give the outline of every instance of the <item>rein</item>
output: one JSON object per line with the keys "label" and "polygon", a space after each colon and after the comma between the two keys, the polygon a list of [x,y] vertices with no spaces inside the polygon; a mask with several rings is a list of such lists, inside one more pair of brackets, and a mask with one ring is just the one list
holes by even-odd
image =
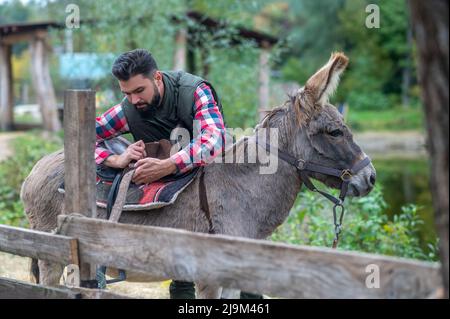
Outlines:
{"label": "rein", "polygon": [[[295,167],[299,174],[302,181],[309,190],[319,193],[334,204],[333,209],[334,232],[335,236],[333,241],[332,248],[336,248],[338,244],[339,238],[342,228],[342,223],[345,210],[343,205],[351,178],[364,168],[371,163],[370,157],[366,157],[358,162],[350,168],[344,169],[337,169],[317,164],[297,158],[284,151],[274,148],[267,142],[266,145],[262,145],[270,154],[272,150],[276,149],[278,158]],[[340,178],[342,182],[340,192],[339,199],[330,194],[316,188],[310,179],[308,173],[320,173],[328,176],[332,176]],[[261,145],[258,141],[256,138],[256,144]]]}

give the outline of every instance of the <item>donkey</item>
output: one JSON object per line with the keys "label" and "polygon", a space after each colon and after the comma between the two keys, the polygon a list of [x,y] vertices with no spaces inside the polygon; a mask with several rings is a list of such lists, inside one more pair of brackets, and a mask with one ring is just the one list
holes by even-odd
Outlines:
{"label": "donkey", "polygon": [[[238,163],[224,164],[212,163],[204,167],[203,175],[210,215],[208,219],[202,210],[199,201],[199,178],[195,179],[180,195],[174,205],[137,213],[124,211],[119,222],[134,224],[178,228],[196,232],[208,233],[212,221],[215,233],[257,239],[265,239],[280,225],[285,221],[303,183],[302,178],[298,173],[297,168],[285,161],[280,160],[275,174],[259,174],[261,163]],[[337,87],[340,76],[348,64],[348,58],[342,53],[334,53],[328,62],[309,79],[305,86],[301,88],[281,106],[275,109],[257,126],[256,131],[262,128],[278,128],[278,149],[306,161],[341,170],[351,167],[365,158],[365,154],[355,142],[349,129],[345,124],[341,115],[334,106],[327,102]],[[57,227],[57,216],[63,212],[63,195],[57,191],[64,178],[64,154],[61,150],[40,159],[22,185],[21,196],[30,225],[32,229],[49,232]],[[373,189],[376,177],[375,168],[370,163],[348,179],[347,196],[365,196]],[[62,265],[40,260],[38,264],[39,268],[39,282],[48,285],[58,285],[63,271]],[[308,175],[332,188],[340,188],[343,182],[340,178],[316,172]],[[251,146],[257,147],[256,133],[237,141],[233,148],[239,155]],[[197,283],[197,292],[199,297],[220,297],[220,287],[213,287]],[[126,273],[129,281],[141,281],[151,279],[140,274]],[[98,218],[106,218],[105,209],[98,209]]]}

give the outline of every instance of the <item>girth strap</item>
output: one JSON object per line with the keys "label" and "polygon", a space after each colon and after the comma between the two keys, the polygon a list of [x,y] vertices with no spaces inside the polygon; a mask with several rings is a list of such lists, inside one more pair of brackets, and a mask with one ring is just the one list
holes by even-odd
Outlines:
{"label": "girth strap", "polygon": [[207,195],[206,190],[204,178],[204,167],[200,167],[199,188],[199,195],[200,209],[202,210],[206,217],[208,221],[209,227],[209,234],[215,234],[214,223],[213,225],[211,214],[208,203]]}

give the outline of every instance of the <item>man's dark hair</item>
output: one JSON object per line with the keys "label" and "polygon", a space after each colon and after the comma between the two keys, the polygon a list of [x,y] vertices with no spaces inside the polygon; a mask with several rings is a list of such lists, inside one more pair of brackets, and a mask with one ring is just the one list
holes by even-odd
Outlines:
{"label": "man's dark hair", "polygon": [[114,62],[112,69],[112,74],[119,80],[124,81],[128,81],[132,77],[136,75],[141,74],[149,79],[158,68],[155,60],[152,56],[147,50],[143,49],[136,49],[131,51],[121,54]]}

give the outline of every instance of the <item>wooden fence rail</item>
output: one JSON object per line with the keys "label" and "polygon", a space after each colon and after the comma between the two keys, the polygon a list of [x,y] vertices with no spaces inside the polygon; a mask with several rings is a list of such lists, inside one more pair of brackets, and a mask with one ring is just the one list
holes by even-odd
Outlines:
{"label": "wooden fence rail", "polygon": [[[80,261],[148,273],[156,277],[193,281],[202,281],[226,287],[267,294],[278,297],[301,298],[424,298],[434,293],[441,283],[439,264],[363,253],[335,251],[331,249],[288,245],[226,236],[194,233],[182,230],[112,223],[107,221],[71,216],[59,216],[58,225],[64,224],[65,235],[78,238]],[[366,282],[370,275],[379,277],[379,288],[368,288]]]}
{"label": "wooden fence rail", "polygon": [[[153,277],[205,282],[226,287],[267,294],[272,296],[294,298],[425,298],[435,293],[441,283],[439,264],[370,254],[337,251],[326,248],[296,246],[242,238],[194,233],[182,230],[122,224],[71,215],[58,216],[58,222],[65,236],[8,226],[0,225],[0,250],[18,255],[58,262],[65,265],[72,264],[88,263],[146,273]],[[33,296],[37,298],[119,298],[123,297],[103,291],[82,289],[61,290],[0,278],[0,298],[25,298]],[[379,289],[373,281],[367,283],[368,278],[379,278]]]}
{"label": "wooden fence rail", "polygon": [[34,258],[57,262],[64,264],[79,264],[77,241],[75,238],[26,229],[8,226],[4,225],[0,225],[0,250],[9,253],[21,256]]}
{"label": "wooden fence rail", "polygon": [[[79,265],[81,279],[90,279],[95,275],[94,266],[99,265],[145,273],[154,277],[201,282],[279,297],[298,298],[425,298],[436,293],[442,283],[439,264],[370,254],[338,251],[325,248],[297,246],[218,235],[199,234],[181,230],[116,223],[73,215],[58,216],[59,229],[64,236],[0,225],[0,251],[56,262],[66,265],[71,264]],[[95,196],[95,164],[92,150],[95,144],[95,92],[82,90],[65,92],[65,136],[70,136],[65,142],[65,192],[72,195],[65,197],[65,214],[81,214],[91,217],[96,217]],[[63,287],[59,288],[45,287],[0,277],[0,298],[125,298],[105,291]]]}
{"label": "wooden fence rail", "polygon": [[0,277],[0,299],[127,299],[127,296],[109,292],[104,290],[79,288],[71,288],[63,286],[55,287],[48,287],[12,279]]}

